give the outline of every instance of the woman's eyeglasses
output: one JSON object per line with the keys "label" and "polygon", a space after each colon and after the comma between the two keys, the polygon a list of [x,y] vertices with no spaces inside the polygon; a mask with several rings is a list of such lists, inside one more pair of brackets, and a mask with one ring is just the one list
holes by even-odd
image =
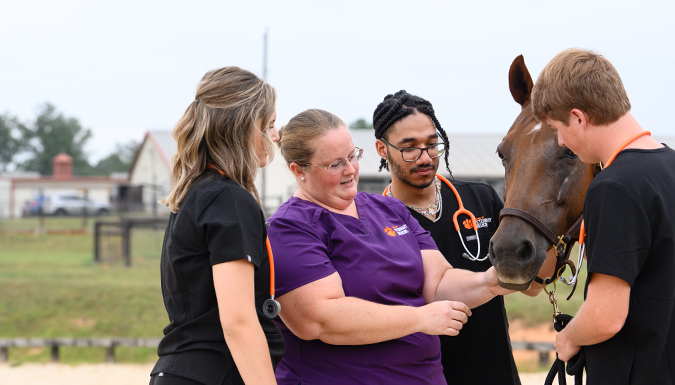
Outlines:
{"label": "woman's eyeglasses", "polygon": [[445,151],[446,147],[446,143],[442,142],[436,143],[424,148],[413,147],[405,148],[399,148],[390,143],[382,137],[381,140],[396,150],[400,151],[402,157],[405,162],[413,162],[419,159],[424,151],[426,151],[430,158],[434,159],[442,156]]}
{"label": "woman's eyeglasses", "polygon": [[327,169],[331,174],[335,174],[342,173],[346,167],[346,163],[348,160],[350,164],[354,165],[358,164],[359,160],[362,158],[364,150],[360,148],[356,147],[354,152],[346,159],[342,159],[334,162],[327,166],[319,166],[310,164],[310,166]]}

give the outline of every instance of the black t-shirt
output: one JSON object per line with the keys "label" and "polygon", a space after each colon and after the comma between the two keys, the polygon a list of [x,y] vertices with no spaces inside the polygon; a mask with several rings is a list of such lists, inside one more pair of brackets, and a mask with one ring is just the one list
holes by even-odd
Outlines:
{"label": "black t-shirt", "polygon": [[629,310],[624,326],[615,336],[599,344],[586,347],[587,384],[675,384],[675,378],[675,284],[673,280],[675,276],[675,151],[666,147],[653,150],[630,149],[622,151],[611,165],[604,170],[592,181],[585,198],[584,211],[588,265],[589,274],[600,273],[620,278],[631,285]]}
{"label": "black t-shirt", "polygon": [[[505,311],[503,296],[497,296],[488,302],[472,310],[472,315],[464,326],[458,336],[440,336],[441,344],[442,363],[448,384],[500,384],[521,384],[519,379],[513,356],[508,331],[508,322]],[[442,217],[435,222],[409,208],[411,213],[424,229],[429,231],[439,250],[453,267],[479,272],[485,271],[491,267],[489,259],[482,261],[471,261],[461,256],[465,251],[453,223],[453,215],[459,207],[457,199],[451,189],[442,181],[441,193],[442,197]],[[455,179],[453,183],[466,209],[473,213],[477,221],[480,244],[480,259],[488,254],[489,241],[499,225],[499,212],[503,207],[503,203],[492,187],[484,183],[459,181]],[[464,225],[464,221],[470,218],[466,215],[459,215],[458,220],[464,243],[472,254],[476,257],[477,245],[474,229]]]}
{"label": "black t-shirt", "polygon": [[262,313],[262,303],[269,298],[270,281],[269,262],[265,244],[266,230],[263,213],[251,194],[229,178],[221,176],[214,170],[208,169],[200,179],[189,189],[177,213],[171,214],[164,239],[161,260],[161,277],[164,302],[170,321],[158,348],[159,359],[151,374],[163,372],[196,380],[208,385],[221,384],[228,375],[242,383],[233,359],[224,339],[213,280],[212,266],[218,264],[236,260],[247,259],[255,265],[255,299],[258,318],[267,339],[274,368],[280,360],[284,350],[283,336],[273,322]]}

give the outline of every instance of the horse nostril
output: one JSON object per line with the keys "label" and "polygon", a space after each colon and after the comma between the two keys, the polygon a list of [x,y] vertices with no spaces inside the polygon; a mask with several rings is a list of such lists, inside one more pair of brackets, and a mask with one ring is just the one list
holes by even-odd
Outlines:
{"label": "horse nostril", "polygon": [[515,256],[522,262],[525,263],[532,261],[534,257],[534,249],[533,244],[528,240],[524,240],[518,247],[515,252]]}

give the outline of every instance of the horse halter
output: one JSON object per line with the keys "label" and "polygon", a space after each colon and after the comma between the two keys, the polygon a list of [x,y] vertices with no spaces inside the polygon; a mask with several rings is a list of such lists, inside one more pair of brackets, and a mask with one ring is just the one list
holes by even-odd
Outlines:
{"label": "horse halter", "polygon": [[[505,208],[500,211],[500,221],[505,216],[512,216],[520,218],[531,225],[543,235],[555,249],[556,260],[555,273],[554,277],[550,277],[543,279],[535,275],[534,281],[540,284],[547,285],[555,281],[559,278],[564,282],[574,286],[570,298],[576,287],[576,278],[577,270],[573,262],[568,260],[572,248],[571,246],[578,238],[574,236],[579,234],[583,221],[583,215],[579,217],[571,227],[563,234],[558,236],[534,216],[523,210],[515,208]],[[574,278],[571,278],[569,283],[561,276],[564,271],[566,266],[569,266],[572,271]]]}
{"label": "horse halter", "polygon": [[[551,230],[535,217],[523,210],[512,208],[505,208],[500,211],[500,222],[503,216],[515,216],[527,222],[535,228],[555,247],[556,259],[556,264],[553,277],[542,279],[535,275],[534,281],[545,286],[558,280],[559,279],[564,283],[568,285],[574,285],[572,290],[567,299],[568,301],[575,292],[577,281],[577,274],[581,267],[585,253],[585,227],[582,214],[566,233],[560,236],[556,236]],[[650,131],[642,131],[630,137],[617,148],[610,157],[604,166],[600,163],[596,168],[595,176],[600,171],[611,164],[619,153],[623,150],[631,143],[642,136],[651,135]],[[571,246],[575,241],[579,241],[580,247],[579,256],[576,269],[573,262],[568,260],[571,250]],[[573,275],[567,281],[562,275],[566,266],[570,266]],[[573,235],[579,234],[576,238]]]}

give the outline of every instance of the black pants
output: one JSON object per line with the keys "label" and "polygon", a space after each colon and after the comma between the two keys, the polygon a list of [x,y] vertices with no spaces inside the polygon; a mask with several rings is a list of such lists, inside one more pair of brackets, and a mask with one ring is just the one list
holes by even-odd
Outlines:
{"label": "black pants", "polygon": [[[176,376],[167,373],[163,373],[162,377],[157,374],[151,375],[151,379],[149,385],[204,385],[203,383],[190,379],[184,377]],[[224,380],[223,385],[243,385],[244,383],[239,374],[237,373],[229,373]]]}
{"label": "black pants", "polygon": [[152,375],[149,385],[204,385],[203,383],[190,379],[182,377],[172,375],[165,373],[162,374],[164,375],[160,376],[158,374]]}

